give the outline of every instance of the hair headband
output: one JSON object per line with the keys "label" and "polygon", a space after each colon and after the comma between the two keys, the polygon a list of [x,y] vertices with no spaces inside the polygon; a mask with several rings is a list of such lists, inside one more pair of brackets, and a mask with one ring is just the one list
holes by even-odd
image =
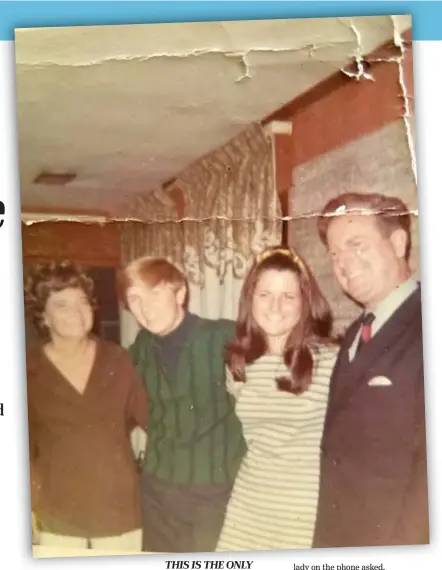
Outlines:
{"label": "hair headband", "polygon": [[285,256],[292,260],[294,264],[298,265],[298,266],[302,271],[304,268],[303,262],[297,254],[288,249],[282,248],[278,248],[276,249],[269,249],[257,254],[256,259],[256,264],[259,265],[265,260],[273,256],[273,255],[280,254]]}

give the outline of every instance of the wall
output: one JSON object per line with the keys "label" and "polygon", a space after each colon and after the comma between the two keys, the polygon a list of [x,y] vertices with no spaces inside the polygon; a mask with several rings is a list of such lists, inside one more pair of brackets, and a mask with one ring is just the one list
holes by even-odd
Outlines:
{"label": "wall", "polygon": [[[299,110],[293,118],[293,153],[294,165],[305,163],[318,156],[370,133],[377,131],[387,124],[403,117],[404,109],[404,101],[400,80],[399,67],[396,62],[384,62],[374,66],[369,70],[374,80],[349,78],[342,74],[342,86]],[[408,48],[403,65],[404,77],[411,107],[414,111],[413,82],[413,69],[412,50]]]}
{"label": "wall", "polygon": [[[276,140],[276,160],[278,192],[287,212],[292,218],[287,227],[288,242],[305,255],[329,300],[335,313],[337,332],[341,332],[360,310],[342,294],[331,272],[331,268],[324,249],[317,236],[315,215],[330,197],[346,191],[375,191],[399,195],[412,209],[417,210],[417,192],[411,157],[414,147],[409,139],[404,119],[405,101],[401,81],[405,81],[407,100],[412,114],[414,109],[413,86],[413,64],[411,46],[409,42],[401,72],[397,63],[391,61],[375,62],[368,70],[374,80],[350,78],[341,73],[293,103],[289,110],[291,114],[275,118],[293,121],[293,133],[289,140],[280,138]],[[414,269],[419,270],[417,215],[413,231],[414,248],[412,261]],[[384,61],[395,47],[390,47],[382,53]],[[379,54],[373,54],[368,60],[379,60]]]}
{"label": "wall", "polygon": [[97,267],[118,267],[120,263],[120,248],[118,224],[88,224],[73,222],[44,222],[27,226],[22,223],[22,246],[24,262],[29,263],[44,262],[50,260],[60,260],[67,259],[74,260],[82,264]]}

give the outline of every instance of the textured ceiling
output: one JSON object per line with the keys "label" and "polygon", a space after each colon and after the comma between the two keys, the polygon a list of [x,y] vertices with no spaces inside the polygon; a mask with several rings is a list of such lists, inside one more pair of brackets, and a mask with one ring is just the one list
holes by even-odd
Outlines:
{"label": "textured ceiling", "polygon": [[[79,209],[106,211],[113,215],[121,215],[127,203],[137,194],[149,191],[176,175],[191,163],[237,134],[247,125],[263,118],[344,66],[357,55],[367,54],[399,32],[411,27],[409,16],[379,17],[146,25],[29,29],[16,30],[17,105],[22,208],[37,211],[52,207],[65,214]],[[33,184],[33,180],[43,170],[76,172],[77,179],[62,188]]]}

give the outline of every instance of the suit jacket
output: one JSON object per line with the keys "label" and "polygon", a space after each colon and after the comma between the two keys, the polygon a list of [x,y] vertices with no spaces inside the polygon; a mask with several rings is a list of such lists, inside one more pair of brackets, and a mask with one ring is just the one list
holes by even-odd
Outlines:
{"label": "suit jacket", "polygon": [[373,546],[429,543],[424,385],[422,334],[421,295],[419,287],[395,312],[368,344],[362,347],[351,363],[347,354],[361,323],[362,317],[355,321],[346,334],[332,375],[329,402],[324,429],[321,452],[320,488],[316,527],[313,547]]}

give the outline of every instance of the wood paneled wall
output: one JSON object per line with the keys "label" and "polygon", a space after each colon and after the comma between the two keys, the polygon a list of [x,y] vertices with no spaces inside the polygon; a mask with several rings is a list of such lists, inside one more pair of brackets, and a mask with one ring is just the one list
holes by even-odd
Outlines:
{"label": "wood paneled wall", "polygon": [[22,240],[23,260],[25,264],[36,263],[42,263],[52,260],[60,260],[67,259],[78,262],[85,266],[102,267],[119,267],[120,260],[119,223],[108,223],[103,225],[74,222],[43,222],[28,226],[22,223]]}

